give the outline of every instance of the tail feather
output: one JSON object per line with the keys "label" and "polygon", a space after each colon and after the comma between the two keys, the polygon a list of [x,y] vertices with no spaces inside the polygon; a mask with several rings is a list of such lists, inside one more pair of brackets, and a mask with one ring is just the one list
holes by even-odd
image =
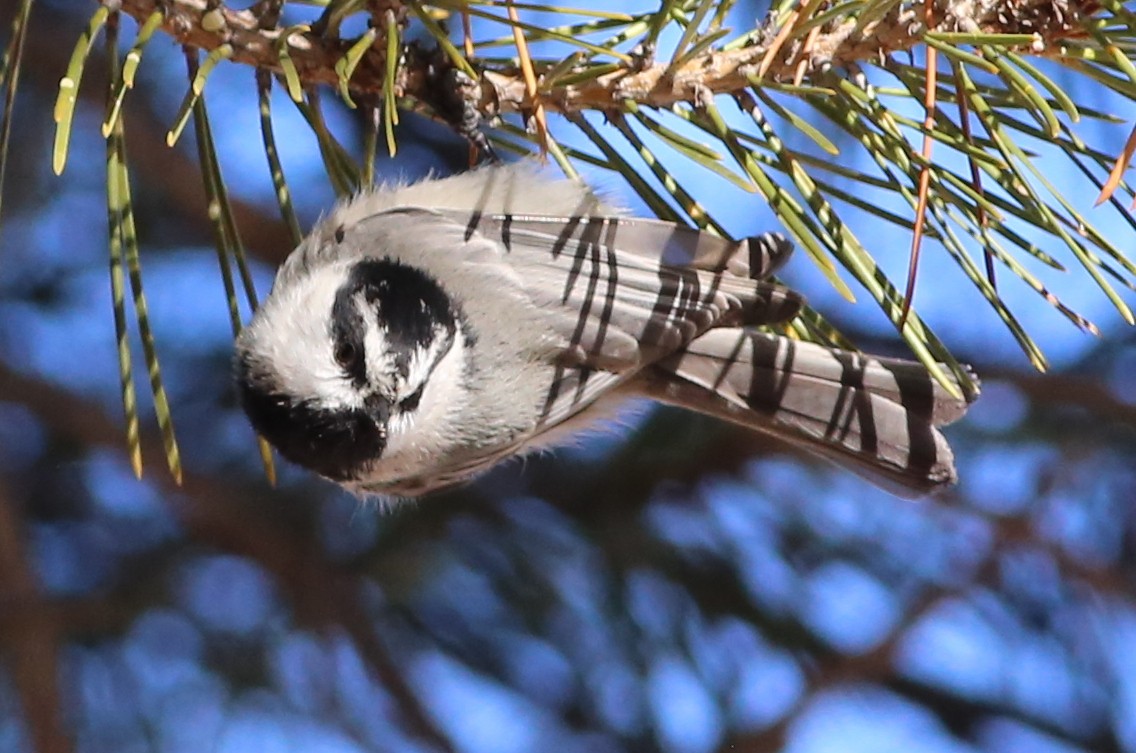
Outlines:
{"label": "tail feather", "polygon": [[922,494],[957,480],[952,451],[938,428],[960,418],[975,395],[964,401],[951,396],[919,363],[847,352],[746,329],[714,329],[700,336],[686,349],[657,363],[649,394],[656,399],[713,415],[774,436],[834,461],[905,497]]}

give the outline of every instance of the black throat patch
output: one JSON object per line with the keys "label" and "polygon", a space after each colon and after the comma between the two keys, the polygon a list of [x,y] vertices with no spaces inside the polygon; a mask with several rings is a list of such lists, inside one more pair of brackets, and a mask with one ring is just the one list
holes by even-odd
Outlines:
{"label": "black throat patch", "polygon": [[386,445],[385,420],[389,413],[387,409],[377,416],[375,411],[356,409],[333,409],[321,407],[310,401],[283,394],[273,388],[270,376],[256,373],[256,368],[248,357],[238,357],[235,366],[239,398],[242,406],[255,430],[266,439],[288,460],[337,482],[354,481],[367,463],[381,457]]}

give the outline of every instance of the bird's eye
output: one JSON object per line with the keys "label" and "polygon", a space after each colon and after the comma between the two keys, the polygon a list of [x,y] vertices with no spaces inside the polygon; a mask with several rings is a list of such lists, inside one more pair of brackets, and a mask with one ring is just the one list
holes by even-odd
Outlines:
{"label": "bird's eye", "polygon": [[354,345],[348,342],[341,342],[336,345],[334,352],[334,358],[338,365],[348,371],[355,363],[357,356],[357,350]]}

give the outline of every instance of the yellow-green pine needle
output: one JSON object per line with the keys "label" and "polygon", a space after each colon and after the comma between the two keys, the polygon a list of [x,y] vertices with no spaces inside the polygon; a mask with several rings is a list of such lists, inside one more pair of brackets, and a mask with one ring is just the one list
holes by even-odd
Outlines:
{"label": "yellow-green pine needle", "polygon": [[[210,213],[215,216],[220,224],[221,234],[227,252],[235,259],[249,309],[255,311],[257,307],[257,298],[243,245],[241,241],[217,155],[210,123],[204,101],[200,100],[195,109],[195,123],[200,122],[199,132],[204,136],[205,177],[209,185]],[[230,312],[233,317],[234,335],[239,332],[240,324],[239,310],[234,297],[230,302]]]}
{"label": "yellow-green pine needle", "polygon": [[298,33],[305,33],[311,30],[308,25],[297,25],[284,30],[281,34],[277,44],[277,52],[280,66],[284,76],[288,93],[294,102],[299,103],[303,102],[303,89],[297,69],[291,59],[289,49],[289,40],[292,35]]}
{"label": "yellow-green pine needle", "polygon": [[[1128,273],[1136,275],[1136,264],[1111,243],[1096,227],[1086,222],[1049,182],[1046,178],[1043,182],[1047,189],[1056,196],[1071,218],[1063,217],[1059,218],[1066,227],[1088,239],[1115,259]],[[1070,139],[1051,139],[1052,143],[1062,149],[1065,153],[1086,175],[1099,189],[1103,187],[1103,183],[1080,163],[1079,155],[1084,155],[1096,161],[1106,171],[1111,165],[1114,157],[1090,148],[1074,133],[1063,125],[1063,129]],[[1044,134],[1039,128],[1006,116],[1002,116],[1003,125],[1039,139],[1044,138]],[[1136,221],[1117,203],[1120,216],[1135,230]],[[1030,217],[1023,218],[1028,222],[1037,222]],[[1131,287],[1133,283],[1124,281],[1125,285]],[[1102,265],[1107,271],[1109,267]]]}
{"label": "yellow-green pine needle", "polygon": [[[1062,227],[1053,214],[1011,161],[1011,169],[1017,177],[1017,181],[1038,209],[1040,219],[1048,229],[1063,240],[1094,281],[1129,325],[1136,323],[1131,310],[1111,286],[1100,274],[1090,256],[1079,242]],[[971,105],[1000,151],[1009,162],[1014,155],[1044,183],[1048,183],[1012,140],[1003,136],[996,114],[976,91],[969,90]],[[960,79],[970,81],[964,66],[959,66]]]}
{"label": "yellow-green pine needle", "polygon": [[127,327],[125,267],[122,243],[122,222],[123,210],[116,171],[121,167],[118,163],[119,157],[112,142],[107,140],[107,200],[110,260],[110,277],[121,394],[126,427],[126,444],[131,467],[136,477],[142,477],[142,457],[137,400],[133,377],[130,341]]}
{"label": "yellow-green pine needle", "polygon": [[[131,287],[136,321],[146,362],[153,403],[163,443],[168,468],[176,483],[180,485],[183,476],[179,449],[167,394],[164,387],[144,293],[138,240],[135,227],[125,145],[124,124],[119,118],[115,123],[108,138],[108,199],[116,204],[115,217],[118,223],[117,232],[112,229],[112,239],[116,237],[120,245],[116,255],[112,250],[112,258],[117,257],[118,275],[121,275],[121,264],[124,256]],[[110,17],[107,30],[108,81],[114,82],[118,75],[115,51],[117,47],[118,17],[116,13]],[[131,453],[133,459],[141,462],[140,444],[138,450]],[[114,107],[113,96],[108,91],[108,108]],[[135,406],[135,431],[137,431],[137,419]],[[135,469],[139,474],[142,468],[139,464]]]}
{"label": "yellow-green pine needle", "polygon": [[[646,46],[653,46],[657,41],[662,31],[676,15],[678,0],[661,0],[658,10],[651,16],[643,43]],[[680,11],[677,15],[681,23],[685,22],[685,18]]]}
{"label": "yellow-green pine needle", "polygon": [[711,46],[729,34],[731,29],[719,29],[706,34],[699,38],[683,55],[673,58],[669,68],[672,72],[680,69],[688,63],[694,60]]}
{"label": "yellow-green pine needle", "polygon": [[632,110],[633,116],[649,131],[659,138],[678,153],[711,171],[748,193],[757,192],[756,186],[744,176],[737,173],[722,165],[723,156],[696,141],[689,139],[667,128],[657,121],[647,115],[639,107]]}
{"label": "yellow-green pine needle", "polygon": [[581,51],[575,51],[569,55],[541,73],[538,82],[538,88],[542,93],[550,90],[558,84],[558,79],[565,74],[584,62],[586,55]]}
{"label": "yellow-green pine needle", "polygon": [[397,72],[400,62],[400,35],[393,11],[388,10],[385,19],[387,41],[384,65],[383,109],[387,148],[390,156],[394,158],[397,149],[394,127],[399,123],[395,89]]}
{"label": "yellow-green pine needle", "polygon": [[586,137],[597,147],[608,161],[610,167],[617,170],[621,176],[643,200],[659,219],[677,222],[682,221],[677,213],[657,191],[640,175],[640,171],[629,163],[604,137],[601,133],[590,124],[581,113],[571,113],[565,116],[583,132]]}
{"label": "yellow-green pine needle", "polygon": [[725,20],[726,16],[737,0],[719,0],[715,9],[715,15],[711,20],[708,27],[711,30],[715,30],[721,27]]}
{"label": "yellow-green pine needle", "polygon": [[258,104],[262,136],[275,193],[282,217],[289,231],[294,248],[302,241],[302,232],[292,204],[291,196],[275,141],[271,110],[271,75],[266,71],[257,71],[258,93]]}
{"label": "yellow-green pine needle", "polygon": [[720,161],[724,158],[722,154],[706,144],[687,137],[667,127],[656,119],[646,114],[638,104],[632,100],[625,100],[624,109],[628,112],[638,117],[647,124],[652,132],[672,145],[680,145],[685,150],[696,153],[710,160]]}
{"label": "yellow-green pine needle", "polygon": [[851,290],[838,275],[831,259],[820,247],[817,241],[818,235],[811,231],[799,205],[780,186],[776,185],[754,160],[750,153],[739,144],[736,135],[727,125],[717,108],[713,105],[699,109],[702,123],[725,144],[738,164],[750,177],[769,204],[779,207],[778,217],[838,292],[849,301],[855,301]]}
{"label": "yellow-green pine needle", "polygon": [[[159,10],[155,10],[142,25],[131,49],[126,55],[119,78],[115,86],[112,105],[102,127],[102,134],[104,138],[109,135],[114,124],[120,115],[121,108],[126,92],[133,87],[137,69],[141,61],[145,46],[159,26],[164,18],[164,14]],[[113,50],[108,54],[114,54]]]}
{"label": "yellow-green pine needle", "polygon": [[193,80],[191,84],[192,91],[199,96],[203,91],[208,77],[216,66],[222,60],[227,59],[233,55],[234,49],[231,44],[225,43],[212,50],[206,57]]}
{"label": "yellow-green pine needle", "polygon": [[1000,54],[996,49],[987,45],[982,48],[985,57],[991,61],[998,69],[1000,75],[1008,87],[1019,99],[1024,106],[1035,115],[1039,122],[1045,125],[1050,138],[1060,135],[1060,124],[1054,112],[1035,87],[1030,84],[1023,75]]}
{"label": "yellow-green pine needle", "polygon": [[1059,106],[1074,123],[1079,122],[1080,118],[1080,113],[1076,105],[1063,88],[1033,65],[1021,55],[1013,52],[1005,52],[1004,55],[1010,62],[1039,83],[1047,90]]}
{"label": "yellow-green pine needle", "polygon": [[323,118],[318,89],[311,89],[309,93],[309,101],[305,103],[296,103],[297,107],[312,129],[317,141],[327,174],[338,197],[345,198],[357,192],[360,187],[361,178],[357,169],[348,153],[329,131]]}
{"label": "yellow-green pine needle", "polygon": [[998,69],[991,62],[980,56],[938,39],[932,34],[924,35],[924,41],[931,47],[938,51],[942,52],[948,56],[990,73],[996,73]]}
{"label": "yellow-green pine needle", "polygon": [[[630,22],[635,20],[635,16],[625,13],[595,9],[587,9],[531,3],[511,2],[509,4],[518,9],[550,13],[561,15],[573,15],[622,22]],[[470,0],[468,4],[490,7],[506,7],[506,3],[496,0]]]}
{"label": "yellow-green pine needle", "polygon": [[1099,328],[1092,322],[1071,309],[1047,289],[1029,270],[1024,267],[1005,249],[994,235],[983,229],[981,236],[982,247],[989,249],[997,259],[1007,266],[1011,271],[1077,327],[1096,336],[1100,335]]}
{"label": "yellow-green pine needle", "polygon": [[377,36],[378,30],[374,28],[369,28],[359,38],[335,64],[334,69],[337,75],[340,96],[353,110],[356,106],[350,95],[349,88],[349,83],[359,63],[370,48]]}
{"label": "yellow-green pine needle", "polygon": [[1029,46],[1040,40],[1040,36],[1032,33],[935,32],[929,32],[924,36],[953,45],[985,46],[990,45],[1004,48],[1008,47]]}
{"label": "yellow-green pine needle", "polygon": [[176,483],[181,484],[183,475],[179,449],[174,428],[171,410],[162,377],[144,291],[138,242],[135,228],[127,165],[123,122],[119,120],[111,131],[110,140],[118,156],[116,175],[119,185],[118,195],[121,205],[121,232],[126,262],[132,293],[136,320],[146,362],[154,408],[163,442],[168,468]]}
{"label": "yellow-green pine needle", "polygon": [[13,21],[11,36],[3,57],[2,69],[0,77],[5,89],[2,127],[0,127],[0,205],[2,203],[4,180],[5,180],[13,111],[23,57],[23,53],[27,30],[27,22],[33,0],[23,0]]}
{"label": "yellow-green pine needle", "polygon": [[769,96],[759,87],[753,87],[753,92],[761,99],[763,103],[820,147],[824,151],[834,156],[840,153],[838,147],[817,128],[791,110],[783,107]]}
{"label": "yellow-green pine needle", "polygon": [[[571,37],[619,28],[620,32],[601,42],[598,46],[608,50],[630,39],[637,38],[647,29],[646,23],[635,23],[627,24],[622,21],[601,20],[571,25],[565,25],[550,27],[543,30]],[[474,45],[476,49],[483,49],[495,47],[512,47],[515,43],[515,39],[511,33],[508,35],[475,41]],[[541,32],[534,32],[530,37],[530,41],[536,41],[542,38]]]}
{"label": "yellow-green pine needle", "polygon": [[365,190],[374,186],[375,180],[374,172],[378,146],[378,133],[382,125],[382,116],[379,105],[375,104],[368,108],[367,126],[364,131],[363,138],[363,157],[361,183]]}
{"label": "yellow-green pine needle", "polygon": [[551,132],[547,133],[546,146],[549,153],[560,168],[563,174],[570,179],[579,181],[581,177],[572,164],[569,158],[570,152],[564,149],[560,143],[555,139]]}
{"label": "yellow-green pine needle", "polygon": [[1048,364],[1040,348],[1005,304],[990,281],[974,262],[953,230],[946,217],[944,205],[933,193],[928,200],[934,220],[941,226],[940,240],[943,246],[971,282],[994,310],[1018,343],[1032,365],[1040,371],[1044,371]]}
{"label": "yellow-green pine needle", "polygon": [[705,17],[714,5],[715,0],[701,0],[692,18],[686,23],[682,34],[676,46],[667,70],[671,72],[677,68],[688,46],[695,37]]}
{"label": "yellow-green pine needle", "polygon": [[831,97],[836,96],[837,92],[832,88],[821,86],[804,84],[800,85],[761,79],[754,75],[748,75],[746,81],[755,86],[759,86],[763,89],[801,96],[808,96]]}
{"label": "yellow-green pine needle", "polygon": [[194,105],[198,98],[191,86],[186,92],[181,103],[173,124],[167,133],[166,138],[167,146],[174,146],[193,112]]}
{"label": "yellow-green pine needle", "polygon": [[[204,99],[198,99],[193,107],[195,133],[200,163],[208,205],[208,215],[214,231],[215,245],[234,338],[240,333],[242,327],[238,301],[230,261],[230,255],[235,256],[250,308],[256,310],[256,298],[243,249],[238,236],[226,190],[223,182]],[[270,447],[263,438],[258,437],[258,445],[266,477],[272,485],[276,483],[276,471]],[[192,79],[196,59],[187,52],[187,59]]]}
{"label": "yellow-green pine needle", "polygon": [[1104,69],[1095,64],[1076,59],[1067,55],[1063,60],[1064,65],[1074,70],[1123,95],[1129,99],[1136,99],[1136,85],[1129,79],[1112,75]]}
{"label": "yellow-green pine needle", "polygon": [[[540,39],[549,39],[580,47],[595,54],[618,58],[626,63],[632,60],[630,55],[565,34],[550,29],[520,21],[515,22],[506,17],[500,16],[471,7],[467,9],[471,15],[493,21],[529,32],[532,36],[530,41]],[[417,8],[419,4],[416,0],[410,0],[411,9]],[[470,65],[461,57],[466,66]]]}
{"label": "yellow-green pine needle", "polygon": [[324,12],[316,23],[316,28],[324,37],[333,38],[338,37],[338,32],[343,20],[362,9],[365,5],[365,0],[331,0],[326,4]]}
{"label": "yellow-green pine needle", "polygon": [[219,61],[232,56],[234,50],[232,45],[226,43],[211,51],[197,71],[184,98],[174,125],[167,134],[166,141],[168,146],[173,147],[179,138],[188,120],[189,115],[194,112],[208,77]]}
{"label": "yellow-green pine needle", "polygon": [[[122,183],[118,174],[126,168],[122,163],[122,155],[115,140],[107,140],[106,145],[107,175],[107,206],[108,216],[110,276],[121,393],[126,425],[126,443],[132,469],[136,476],[141,478],[143,466],[137,399],[133,376],[132,360],[126,312],[125,267],[123,248],[123,222],[125,215],[124,198],[121,193]],[[113,17],[107,36],[108,47],[112,49],[117,37],[117,14]],[[112,81],[117,72],[117,61],[112,53],[108,58],[108,72]]]}
{"label": "yellow-green pine needle", "polygon": [[604,64],[593,65],[584,70],[568,73],[561,76],[557,82],[557,86],[564,87],[577,85],[623,69],[623,65],[616,63],[608,63]]}
{"label": "yellow-green pine needle", "polygon": [[[868,291],[892,321],[898,324],[903,313],[902,297],[848,227],[843,223],[796,160],[786,151],[781,158],[790,160],[783,166],[830,236],[830,250]],[[958,390],[946,376],[940,360],[945,361],[969,390],[969,377],[913,311],[909,313],[900,333],[918,359],[949,393],[957,396]],[[779,216],[807,250],[816,245],[813,237],[800,235],[798,228],[804,219],[795,203],[778,188],[762,186],[763,182],[770,183],[767,178],[754,176],[771,202],[777,200],[782,209]],[[737,143],[717,113],[709,113],[712,122],[728,143]],[[761,120],[756,120],[769,141],[768,125]],[[852,295],[846,285],[833,274],[830,279],[834,278]],[[814,255],[814,260],[820,258],[827,264],[831,264],[827,257]],[[775,154],[779,148],[771,142]],[[756,167],[751,158],[747,163]]]}
{"label": "yellow-green pine needle", "polygon": [[200,112],[203,108],[200,104],[195,109],[194,123],[198,143],[199,161],[201,165],[207,199],[207,214],[214,231],[215,244],[233,336],[238,334],[241,328],[241,320],[229,255],[229,242],[223,220],[215,177],[210,167],[208,132],[204,124],[205,115]]}
{"label": "yellow-green pine needle", "polygon": [[[580,176],[569,160],[590,165],[602,169],[611,170],[612,166],[606,159],[569,147],[565,147],[552,140],[548,146],[548,153],[552,155],[566,176],[576,179]],[[491,143],[511,153],[527,157],[534,157],[533,149],[509,140],[497,134],[507,134],[528,144],[538,146],[535,135],[504,119],[496,129],[497,133],[490,132],[489,136]],[[563,155],[563,161],[555,155]]]}
{"label": "yellow-green pine needle", "polygon": [[723,236],[728,234],[709,214],[704,207],[685,190],[680,183],[635,132],[622,114],[617,113],[610,116],[614,125],[638,153],[663,187],[683,210],[694,224],[701,229],[712,228],[714,233]]}
{"label": "yellow-green pine needle", "polygon": [[59,82],[59,92],[53,114],[56,127],[52,164],[54,172],[59,176],[65,168],[77,95],[84,69],[95,39],[107,20],[109,13],[107,6],[99,5],[76,44],[69,62],[66,74]]}
{"label": "yellow-green pine needle", "polygon": [[164,17],[160,10],[155,10],[147,19],[140,28],[134,44],[124,60],[122,75],[122,80],[128,88],[133,88],[136,73],[142,57],[143,49],[160,25]]}
{"label": "yellow-green pine needle", "polygon": [[1129,81],[1136,83],[1136,66],[1133,65],[1127,54],[1116,45],[1111,43],[1104,43],[1104,36],[1101,34],[1096,34],[1097,39],[1101,41],[1105,51],[1112,59],[1116,66],[1128,77]]}
{"label": "yellow-green pine needle", "polygon": [[815,7],[812,12],[807,13],[803,10],[798,16],[799,21],[789,39],[799,39],[808,34],[813,28],[826,26],[835,21],[841,23],[850,16],[850,11],[863,5],[862,0],[848,0],[847,2],[839,3],[823,11],[816,12]]}
{"label": "yellow-green pine needle", "polygon": [[794,330],[799,333],[806,333],[809,340],[850,351],[856,351],[856,345],[829,322],[818,312],[810,306],[806,305],[801,310],[793,323]]}
{"label": "yellow-green pine needle", "polygon": [[[1025,163],[1043,185],[1057,200],[1068,216],[1057,216],[1066,228],[1089,240],[1107,253],[1118,262],[1131,274],[1136,275],[1136,265],[1107,239],[1095,226],[1085,220],[1049,180],[1042,171],[1038,171],[1031,161]],[[1051,139],[1052,143],[1059,147],[1076,163],[1076,154],[1081,153],[1091,157],[1103,165],[1111,163],[1112,157],[1088,148],[1074,133],[1072,141],[1061,139]],[[1028,124],[1006,116],[1002,116],[1002,125],[1027,134],[1034,138],[1044,138],[1043,131]],[[1121,215],[1133,227],[1134,222],[1127,212],[1122,211]],[[1100,263],[1099,259],[1094,258],[1093,263]],[[1108,271],[1107,267],[1102,264],[1102,268]],[[1125,282],[1129,287],[1132,283]]]}

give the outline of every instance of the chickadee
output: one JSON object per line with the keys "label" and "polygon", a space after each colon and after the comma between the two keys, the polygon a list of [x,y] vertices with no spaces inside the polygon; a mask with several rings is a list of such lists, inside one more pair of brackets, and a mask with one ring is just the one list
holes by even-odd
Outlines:
{"label": "chickadee", "polygon": [[242,404],[254,428],[286,458],[356,492],[412,497],[464,481],[508,457],[559,441],[628,397],[644,396],[731,421],[819,454],[906,495],[924,493],[956,479],[952,452],[937,427],[962,417],[970,401],[953,398],[917,363],[831,349],[758,330],[793,318],[803,302],[799,294],[767,279],[788,257],[792,246],[779,234],[765,234],[736,242],[665,222],[625,217],[577,182],[553,179],[531,165],[487,168],[445,179],[375,189],[340,205],[318,225],[281,266],[270,294],[236,342],[235,372]]}

